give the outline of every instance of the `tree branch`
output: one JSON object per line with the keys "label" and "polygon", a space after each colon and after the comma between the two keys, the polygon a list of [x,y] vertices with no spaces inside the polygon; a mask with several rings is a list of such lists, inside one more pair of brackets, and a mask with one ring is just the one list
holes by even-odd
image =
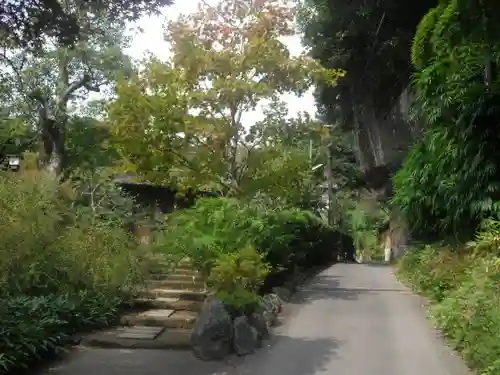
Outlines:
{"label": "tree branch", "polygon": [[91,85],[90,80],[91,82],[91,76],[88,74],[84,74],[80,79],[70,84],[68,87],[57,100],[56,105],[57,110],[59,110],[66,105],[70,97],[74,92],[83,87],[90,91],[99,92],[100,90],[98,86]]}

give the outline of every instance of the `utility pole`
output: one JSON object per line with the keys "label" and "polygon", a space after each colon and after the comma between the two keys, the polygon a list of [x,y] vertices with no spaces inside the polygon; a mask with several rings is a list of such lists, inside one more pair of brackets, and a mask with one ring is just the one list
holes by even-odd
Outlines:
{"label": "utility pole", "polygon": [[309,159],[311,166],[312,164],[313,145],[313,141],[311,138],[309,141]]}
{"label": "utility pole", "polygon": [[328,224],[330,225],[334,224],[333,221],[332,211],[333,201],[333,180],[332,169],[331,150],[331,146],[330,144],[327,148],[327,161],[326,165],[327,185],[327,189],[328,209],[327,216]]}

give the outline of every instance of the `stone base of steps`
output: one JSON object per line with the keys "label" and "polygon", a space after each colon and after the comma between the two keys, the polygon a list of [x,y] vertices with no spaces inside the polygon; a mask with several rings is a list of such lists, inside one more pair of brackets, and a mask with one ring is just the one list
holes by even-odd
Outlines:
{"label": "stone base of steps", "polygon": [[155,299],[156,298],[175,298],[183,300],[192,301],[204,301],[207,295],[206,291],[184,290],[180,289],[158,288],[152,288],[141,291],[139,298]]}
{"label": "stone base of steps", "polygon": [[199,281],[203,280],[203,279],[199,273],[195,271],[191,272],[176,272],[168,274],[161,273],[155,274],[151,274],[150,276],[150,280],[159,280],[186,281]]}
{"label": "stone base of steps", "polygon": [[117,328],[96,332],[81,338],[80,345],[91,347],[114,349],[152,349],[175,350],[191,350],[191,330],[177,329],[164,329],[159,335],[154,338],[143,338],[139,337],[127,338],[122,337],[123,333],[127,330],[127,327],[119,327]]}
{"label": "stone base of steps", "polygon": [[179,329],[189,329],[193,328],[198,316],[198,312],[188,311],[177,311],[169,309],[151,309],[143,312],[125,315],[121,317],[120,324],[127,326],[144,326],[161,327]]}
{"label": "stone base of steps", "polygon": [[187,311],[200,312],[203,305],[203,301],[189,300],[185,300],[177,298],[165,298],[159,297],[157,298],[139,298],[135,299],[134,303],[135,307],[137,307],[143,310],[154,309],[186,310]]}
{"label": "stone base of steps", "polygon": [[147,289],[158,288],[166,289],[168,288],[172,289],[177,290],[183,289],[193,291],[203,291],[205,288],[205,283],[199,280],[195,281],[191,280],[173,280],[169,278],[166,280],[150,280],[146,283]]}

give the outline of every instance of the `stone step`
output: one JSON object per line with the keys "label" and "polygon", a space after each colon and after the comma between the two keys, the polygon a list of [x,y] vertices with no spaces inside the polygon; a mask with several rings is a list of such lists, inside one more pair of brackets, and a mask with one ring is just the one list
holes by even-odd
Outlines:
{"label": "stone step", "polygon": [[124,333],[134,327],[119,327],[103,331],[95,332],[84,337],[80,342],[82,346],[113,349],[157,349],[180,350],[187,350],[191,349],[191,335],[192,331],[188,329],[165,329],[154,338],[146,337],[140,337],[140,335],[135,335],[138,337],[124,338]]}
{"label": "stone step", "polygon": [[188,311],[176,311],[168,309],[152,309],[139,313],[124,315],[121,319],[121,324],[129,326],[133,326],[137,325],[142,326],[153,326],[177,329],[189,329],[193,328],[199,313]]}
{"label": "stone step", "polygon": [[177,273],[181,273],[185,274],[196,273],[198,272],[195,267],[191,266],[185,266],[179,265],[175,267],[174,267],[172,272]]}
{"label": "stone step", "polygon": [[189,281],[177,280],[173,280],[168,279],[164,280],[150,280],[145,283],[151,288],[162,288],[164,289],[168,288],[175,289],[198,290],[205,290],[205,283],[202,281],[197,281],[193,282],[192,279]]}
{"label": "stone step", "polygon": [[150,289],[146,289],[140,292],[139,297],[152,299],[157,298],[175,298],[183,300],[196,301],[204,301],[208,293],[205,291],[184,290],[180,289],[156,288],[152,288]]}
{"label": "stone step", "polygon": [[173,281],[184,281],[191,282],[196,281],[194,282],[202,281],[203,283],[203,279],[201,275],[196,273],[191,274],[179,273],[181,272],[177,273],[169,274],[166,280]]}
{"label": "stone step", "polygon": [[180,266],[190,266],[194,263],[193,262],[192,260],[188,258],[185,258],[178,262],[179,267]]}
{"label": "stone step", "polygon": [[203,277],[198,272],[194,271],[181,271],[183,272],[161,273],[151,274],[149,278],[152,280],[177,280],[192,281],[194,276],[196,281],[201,280],[203,280]]}
{"label": "stone step", "polygon": [[134,300],[135,306],[147,309],[170,309],[178,311],[179,310],[183,310],[196,312],[200,312],[203,305],[203,301],[184,300],[176,298],[163,298],[161,297],[152,299],[148,298],[138,298]]}

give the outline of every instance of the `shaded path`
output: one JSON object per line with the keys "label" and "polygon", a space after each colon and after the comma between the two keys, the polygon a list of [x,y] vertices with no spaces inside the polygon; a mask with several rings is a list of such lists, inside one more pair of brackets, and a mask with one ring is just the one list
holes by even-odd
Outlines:
{"label": "shaded path", "polygon": [[296,295],[290,316],[284,326],[279,329],[280,338],[266,351],[249,358],[235,370],[233,374],[276,375],[280,374],[295,375],[318,375],[322,374],[355,375],[463,375],[470,374],[462,361],[447,348],[426,319],[421,298],[413,295],[393,275],[391,267],[382,265],[338,264],[324,271]]}
{"label": "shaded path", "polygon": [[166,373],[172,375],[357,375],[470,375],[461,360],[448,349],[426,319],[421,299],[413,295],[397,281],[390,267],[377,265],[338,264],[322,272],[300,291],[287,307],[282,326],[277,328],[271,342],[253,356],[230,359],[224,363],[197,361],[187,352],[158,351],[80,350],[47,374],[60,375],[162,375]]}

